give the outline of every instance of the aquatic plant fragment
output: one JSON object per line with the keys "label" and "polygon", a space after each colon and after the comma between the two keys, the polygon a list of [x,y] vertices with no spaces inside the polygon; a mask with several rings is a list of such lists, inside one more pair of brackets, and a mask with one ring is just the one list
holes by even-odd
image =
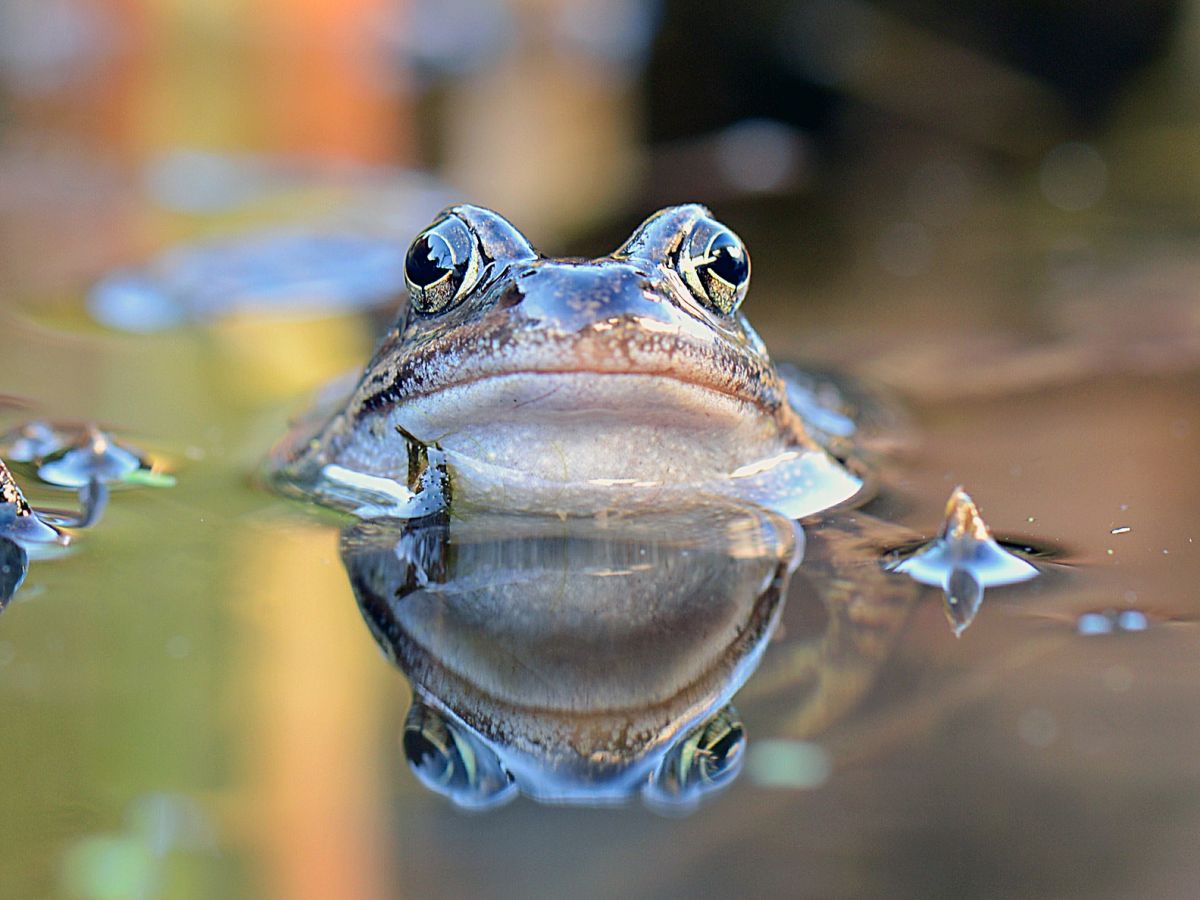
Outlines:
{"label": "aquatic plant fragment", "polygon": [[78,528],[91,527],[99,521],[108,500],[108,486],[115,483],[169,487],[175,483],[173,477],[161,471],[139,451],[118,440],[109,433],[91,424],[63,424],[35,420],[23,424],[0,437],[0,451],[17,461],[30,464],[40,480],[53,486],[77,490],[81,508],[79,514],[46,511],[44,517],[59,525]]}
{"label": "aquatic plant fragment", "polygon": [[974,619],[981,605],[985,588],[1021,582],[1034,578],[1040,573],[1034,565],[1003,547],[992,535],[970,496],[959,486],[954,489],[947,503],[944,523],[937,537],[886,566],[891,571],[906,574],[919,583],[943,588],[946,615],[956,636],[960,636]]}
{"label": "aquatic plant fragment", "polygon": [[0,537],[21,544],[52,544],[65,546],[71,538],[47,522],[30,505],[7,466],[0,459]]}

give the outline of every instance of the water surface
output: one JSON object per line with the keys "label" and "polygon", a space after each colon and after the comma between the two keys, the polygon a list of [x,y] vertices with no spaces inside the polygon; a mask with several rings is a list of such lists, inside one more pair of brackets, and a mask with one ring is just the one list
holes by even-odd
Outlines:
{"label": "water surface", "polygon": [[[36,402],[38,412],[107,422],[169,463],[179,480],[174,489],[117,491],[102,521],[63,558],[36,563],[0,621],[0,692],[7,760],[0,801],[12,828],[0,856],[5,896],[528,896],[686,896],[707,893],[1074,896],[1175,895],[1198,874],[1193,842],[1200,823],[1200,770],[1192,750],[1200,733],[1195,583],[1200,573],[1194,526],[1200,490],[1191,450],[1200,427],[1195,370],[1148,374],[1089,370],[1026,390],[923,392],[915,378],[906,396],[916,442],[888,457],[887,486],[866,513],[932,535],[951,487],[965,483],[998,533],[1058,551],[1054,577],[988,591],[976,622],[956,640],[933,588],[896,598],[867,585],[831,604],[816,524],[757,672],[735,700],[748,740],[741,776],[681,819],[635,803],[598,809],[545,806],[523,798],[487,814],[465,814],[415,780],[399,746],[412,689],[381,655],[361,615],[338,551],[343,520],[270,495],[253,485],[253,470],[306,389],[367,355],[372,324],[350,317],[295,321],[248,317],[142,339],[48,319],[33,301],[4,319],[2,392]],[[1146,629],[1081,635],[1081,615],[1141,611]],[[25,481],[35,503],[66,506],[69,496]]]}

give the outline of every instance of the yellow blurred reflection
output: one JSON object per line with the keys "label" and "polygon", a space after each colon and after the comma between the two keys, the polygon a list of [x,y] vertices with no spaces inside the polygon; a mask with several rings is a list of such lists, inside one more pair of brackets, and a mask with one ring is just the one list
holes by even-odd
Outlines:
{"label": "yellow blurred reflection", "polygon": [[247,536],[232,590],[245,599],[242,657],[235,666],[242,702],[235,711],[246,784],[241,815],[262,866],[263,896],[318,900],[393,896],[395,857],[385,804],[383,748],[395,748],[395,741],[380,733],[387,718],[379,715],[380,704],[396,694],[396,683],[380,659],[358,614],[337,555],[335,530],[311,528],[273,529]]}
{"label": "yellow blurred reflection", "polygon": [[216,356],[214,368],[217,381],[225,387],[224,394],[230,398],[243,397],[256,403],[295,396],[315,389],[331,379],[363,364],[373,339],[366,322],[354,316],[302,319],[262,315],[239,315],[218,321],[212,327]]}

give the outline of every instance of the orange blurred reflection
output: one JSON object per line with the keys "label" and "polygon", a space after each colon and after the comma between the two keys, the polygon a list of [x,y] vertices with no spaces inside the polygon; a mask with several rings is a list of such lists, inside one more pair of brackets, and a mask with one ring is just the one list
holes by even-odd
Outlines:
{"label": "orange blurred reflection", "polygon": [[135,160],[177,146],[271,152],[372,161],[410,161],[410,112],[401,69],[388,63],[376,30],[386,15],[394,18],[403,4],[393,0],[210,0],[200,3],[184,0],[77,0],[98,24],[78,71],[63,87],[17,102],[22,120],[73,134],[99,152],[116,151]]}
{"label": "orange blurred reflection", "polygon": [[255,62],[255,77],[246,83],[253,86],[264,130],[273,144],[294,151],[375,161],[411,161],[412,140],[410,130],[403,127],[408,118],[397,108],[405,104],[400,67],[389,65],[373,32],[387,14],[396,15],[396,3],[379,0],[257,0],[254,11],[254,32],[266,46]]}
{"label": "orange blurred reflection", "polygon": [[388,897],[395,882],[394,855],[388,851],[392,837],[383,804],[385,762],[379,755],[396,744],[380,735],[379,701],[394,683],[379,659],[357,613],[336,550],[336,533],[331,529],[271,529],[269,541],[256,540],[269,532],[249,536],[234,595],[255,600],[246,610],[249,645],[237,679],[246,702],[238,711],[248,788],[242,795],[251,843],[256,845],[266,896],[316,900]]}

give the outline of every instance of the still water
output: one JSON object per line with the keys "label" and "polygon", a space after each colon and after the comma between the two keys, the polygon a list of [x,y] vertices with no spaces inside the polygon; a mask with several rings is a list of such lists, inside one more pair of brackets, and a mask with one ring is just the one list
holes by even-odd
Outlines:
{"label": "still water", "polygon": [[[698,16],[689,4],[337,2],[128,3],[0,1],[0,432],[31,419],[91,424],[147,453],[114,482],[89,476],[57,489],[5,454],[30,502],[76,535],[71,547],[14,545],[11,485],[0,483],[0,696],[0,898],[647,897],[1194,897],[1200,878],[1199,472],[1200,318],[1197,314],[1195,16],[1181,3],[1118,18],[968,3],[919,15],[915,4],[728,4]],[[737,504],[691,505],[602,521],[481,516],[364,523],[272,494],[260,485],[263,458],[324,383],[363,365],[394,309],[404,246],[446,203],[494,205],[552,253],[607,252],[656,206],[703,200],[748,242],[756,268],[745,310],[776,359],[836,375],[856,404],[877,493],[865,507],[797,522]],[[960,485],[1015,557],[993,556],[1009,585],[959,566],[941,587],[884,571],[935,538]],[[1126,73],[1120,35],[1138,42],[1152,29],[1159,67]],[[1009,35],[959,45],[963,16]],[[1014,68],[1013,59],[1041,46],[1046,67]],[[981,532],[969,505],[957,503],[962,535]]]}
{"label": "still water", "polygon": [[[879,440],[880,493],[865,509],[798,524],[743,509],[707,509],[607,524],[475,519],[364,525],[272,495],[256,483],[262,457],[314,386],[367,358],[379,318],[349,313],[312,318],[257,309],[143,336],[96,327],[78,299],[48,305],[33,297],[5,318],[0,340],[7,426],[32,417],[96,420],[146,450],[176,482],[113,488],[100,526],[82,532],[67,553],[36,560],[0,620],[0,697],[6,753],[0,803],[10,828],[0,853],[4,897],[687,896],[734,893],[827,896],[1187,896],[1200,872],[1199,700],[1195,439],[1200,430],[1195,366],[1078,365],[1093,328],[1066,342],[1067,364],[1038,364],[1004,349],[955,361],[971,337],[942,336],[955,384],[923,373],[933,350],[867,355],[836,326],[811,338],[819,314],[769,305],[776,355],[818,347],[845,372],[883,379],[905,412]],[[937,533],[948,494],[963,483],[998,536],[1040,551],[1041,578],[987,590],[975,621],[956,639],[941,591],[880,570],[883,550]],[[34,506],[72,507],[75,495],[43,485],[16,468]],[[1013,366],[1033,372],[1032,387],[1014,388]]]}

